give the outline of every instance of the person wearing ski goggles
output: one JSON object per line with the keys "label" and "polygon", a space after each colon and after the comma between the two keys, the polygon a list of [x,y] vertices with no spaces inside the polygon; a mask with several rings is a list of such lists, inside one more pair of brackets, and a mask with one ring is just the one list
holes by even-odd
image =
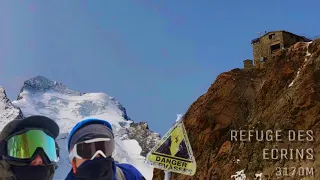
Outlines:
{"label": "person wearing ski goggles", "polygon": [[0,134],[0,180],[4,179],[25,180],[50,180],[52,179],[59,160],[59,147],[55,140],[59,133],[59,126],[52,120],[43,116],[31,116],[24,119],[14,120],[8,123],[2,130]]}
{"label": "person wearing ski goggles", "polygon": [[72,166],[71,170],[65,179],[66,180],[74,180],[79,179],[83,180],[87,179],[102,180],[145,180],[142,174],[133,166],[129,164],[116,164],[112,156],[115,149],[115,141],[113,132],[111,124],[105,120],[90,118],[91,119],[86,119],[80,122],[74,127],[69,135],[68,144],[69,154],[69,158]]}

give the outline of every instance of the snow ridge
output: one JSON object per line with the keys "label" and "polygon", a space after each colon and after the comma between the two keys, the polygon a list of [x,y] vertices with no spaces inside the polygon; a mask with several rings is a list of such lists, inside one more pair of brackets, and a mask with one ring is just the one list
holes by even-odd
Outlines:
{"label": "snow ridge", "polygon": [[308,63],[307,61],[308,61],[311,55],[311,53],[309,51],[309,46],[312,42],[313,41],[305,43],[307,44],[307,51],[305,56],[305,60],[302,68],[300,67],[295,78],[294,79],[289,85],[289,87],[292,87],[295,82],[298,78],[300,74],[300,71],[304,69]]}

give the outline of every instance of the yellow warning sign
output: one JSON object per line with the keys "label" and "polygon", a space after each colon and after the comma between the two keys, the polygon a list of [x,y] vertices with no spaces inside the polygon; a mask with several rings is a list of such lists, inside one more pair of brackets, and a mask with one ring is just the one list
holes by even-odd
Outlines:
{"label": "yellow warning sign", "polygon": [[188,175],[194,175],[196,171],[196,162],[193,156],[193,153],[184,127],[183,122],[179,122],[173,126],[166,134],[156,146],[151,150],[147,156],[147,161],[151,164],[156,168],[177,173]]}

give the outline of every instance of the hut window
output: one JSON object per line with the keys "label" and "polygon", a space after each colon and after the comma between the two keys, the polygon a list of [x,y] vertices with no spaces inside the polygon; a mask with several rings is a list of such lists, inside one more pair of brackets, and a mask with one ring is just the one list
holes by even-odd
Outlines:
{"label": "hut window", "polygon": [[270,47],[271,51],[272,52],[277,50],[280,49],[280,43],[273,45]]}
{"label": "hut window", "polygon": [[270,34],[269,37],[269,39],[274,39],[275,38],[275,34]]}

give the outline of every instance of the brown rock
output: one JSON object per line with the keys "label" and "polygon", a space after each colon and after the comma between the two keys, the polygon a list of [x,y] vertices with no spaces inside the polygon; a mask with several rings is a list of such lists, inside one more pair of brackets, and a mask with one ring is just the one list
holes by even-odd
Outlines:
{"label": "brown rock", "polygon": [[318,170],[319,168],[320,170],[320,147],[319,145],[317,149],[315,149],[315,164]]}
{"label": "brown rock", "polygon": [[293,49],[297,49],[301,48],[305,46],[305,43],[303,42],[299,42],[293,45]]}
{"label": "brown rock", "polygon": [[222,146],[221,145],[220,149],[218,153],[218,157],[219,156],[223,154],[228,153],[231,148],[231,142],[229,141],[225,141],[227,142],[224,142]]}

